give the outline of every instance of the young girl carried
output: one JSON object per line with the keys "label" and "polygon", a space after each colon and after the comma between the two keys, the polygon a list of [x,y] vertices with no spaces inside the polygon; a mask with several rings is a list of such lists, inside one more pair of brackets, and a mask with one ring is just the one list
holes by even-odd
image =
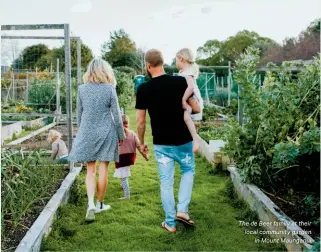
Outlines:
{"label": "young girl carried", "polygon": [[[131,174],[130,173],[130,166],[135,164],[136,158],[136,150],[137,148],[140,152],[139,148],[140,144],[139,140],[137,136],[133,131],[129,129],[129,119],[127,115],[122,116],[123,125],[126,136],[126,138],[123,143],[119,148],[119,162],[115,162],[116,169],[114,175],[114,177],[121,179],[121,185],[124,191],[124,197],[119,199],[130,199],[130,190],[129,185],[128,178]],[[146,161],[148,161],[148,156],[141,152]]]}
{"label": "young girl carried", "polygon": [[[177,52],[176,57],[176,65],[180,71],[178,74],[185,77],[188,85],[183,97],[182,103],[185,110],[184,115],[184,119],[193,139],[193,152],[197,152],[199,149],[199,144],[196,129],[192,119],[198,120],[202,120],[203,100],[196,82],[199,74],[199,67],[195,62],[193,58],[193,54],[191,50],[187,48],[183,48]],[[200,106],[200,113],[194,114],[192,116],[192,108],[187,104],[187,100],[192,96],[192,99],[196,99]]]}

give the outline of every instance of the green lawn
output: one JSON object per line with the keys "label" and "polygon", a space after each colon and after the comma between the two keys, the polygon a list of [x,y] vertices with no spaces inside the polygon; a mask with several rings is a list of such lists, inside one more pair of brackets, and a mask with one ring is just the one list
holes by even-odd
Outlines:
{"label": "green lawn", "polygon": [[[256,236],[244,234],[244,228],[239,227],[238,220],[242,210],[233,207],[229,198],[222,192],[229,180],[229,176],[219,175],[209,175],[210,166],[201,158],[197,158],[194,189],[190,206],[190,215],[195,221],[197,226],[194,230],[187,229],[178,222],[176,234],[168,233],[159,226],[164,218],[160,199],[159,180],[155,160],[151,149],[149,162],[144,161],[142,157],[138,158],[136,165],[132,168],[132,175],[130,179],[131,197],[130,201],[121,201],[117,199],[123,195],[119,180],[113,177],[114,167],[112,163],[109,172],[109,183],[105,202],[111,205],[112,209],[106,212],[96,215],[96,222],[87,225],[84,220],[87,202],[84,184],[85,173],[81,174],[81,196],[79,204],[69,204],[61,208],[61,218],[56,222],[50,235],[43,243],[42,250],[49,251],[153,251],[264,251],[278,250],[277,248],[266,244],[258,244],[253,241]],[[131,121],[131,128],[135,128],[135,111],[131,109],[127,111]],[[180,175],[179,168],[176,166],[175,192],[177,196]],[[152,148],[150,126],[148,128],[146,137],[150,147]]]}

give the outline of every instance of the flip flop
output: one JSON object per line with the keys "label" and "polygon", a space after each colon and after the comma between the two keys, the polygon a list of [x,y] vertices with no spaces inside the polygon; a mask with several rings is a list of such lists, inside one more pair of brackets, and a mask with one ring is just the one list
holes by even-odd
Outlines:
{"label": "flip flop", "polygon": [[195,224],[191,219],[186,219],[182,217],[178,217],[177,215],[176,220],[177,221],[178,221],[184,224],[186,224],[190,226],[193,226],[194,228]]}
{"label": "flip flop", "polygon": [[172,233],[176,232],[176,228],[173,228],[172,232],[170,229],[169,231],[169,227],[165,224],[167,223],[163,222],[161,223],[161,227],[167,231],[167,232]]}

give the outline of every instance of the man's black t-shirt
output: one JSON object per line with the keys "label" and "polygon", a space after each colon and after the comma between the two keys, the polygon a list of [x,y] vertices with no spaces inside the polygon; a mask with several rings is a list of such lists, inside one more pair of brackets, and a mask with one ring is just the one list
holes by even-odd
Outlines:
{"label": "man's black t-shirt", "polygon": [[136,103],[136,109],[144,110],[148,110],[149,115],[150,115],[153,139],[153,143],[159,145],[182,145],[192,141],[191,135],[184,121],[184,111],[182,108],[182,98],[187,87],[186,78],[179,76],[171,76],[166,74],[153,78],[149,81],[140,85],[137,92]]}

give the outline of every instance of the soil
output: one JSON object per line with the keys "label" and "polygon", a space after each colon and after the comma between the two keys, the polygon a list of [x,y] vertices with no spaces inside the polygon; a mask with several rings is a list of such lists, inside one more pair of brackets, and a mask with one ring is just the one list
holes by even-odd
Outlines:
{"label": "soil", "polygon": [[[27,232],[39,215],[51,197],[59,188],[64,178],[68,174],[69,170],[64,170],[62,177],[56,184],[52,186],[48,192],[49,197],[43,201],[39,201],[33,204],[30,212],[25,216],[21,220],[18,227],[14,229],[10,221],[10,216],[3,216],[6,222],[5,227],[6,232],[4,237],[2,237],[2,241],[1,248],[2,251],[14,251]],[[49,130],[44,132],[29,139],[25,141],[21,144],[16,146],[20,149],[21,147],[25,150],[33,150],[41,148],[51,150],[51,145],[47,142],[47,138]],[[67,135],[68,137],[68,129],[66,125],[61,125],[50,128],[58,131],[63,134],[62,138],[68,146]],[[77,132],[77,127],[73,126],[73,131],[74,137]]]}
{"label": "soil", "polygon": [[310,224],[312,225],[300,225],[300,222],[304,222],[306,223],[309,221],[301,219],[298,213],[298,206],[306,196],[310,194],[309,192],[295,192],[291,195],[288,190],[282,190],[284,191],[279,191],[275,193],[267,193],[267,195],[284,213],[300,226],[303,230],[307,231],[311,231],[311,233],[306,233],[309,235],[314,239],[321,236],[320,235],[320,224],[316,225]]}
{"label": "soil", "polygon": [[4,216],[5,221],[5,237],[2,237],[1,251],[14,251],[27,232],[39,215],[50,199],[55,193],[59,188],[62,182],[68,173],[68,170],[64,170],[62,174],[62,178],[57,183],[53,185],[48,192],[49,197],[42,201],[35,202],[32,206],[32,208],[28,214],[21,219],[17,228],[13,228],[12,224],[10,224],[10,216]]}
{"label": "soil", "polygon": [[[18,146],[20,146],[24,148],[22,149],[28,150],[32,150],[40,148],[49,150],[51,149],[51,145],[52,144],[48,143],[47,138],[49,131],[49,130],[46,131],[41,133],[25,141]],[[68,129],[66,125],[60,125],[52,128],[50,129],[56,130],[62,134],[62,140],[65,141],[65,142],[68,148],[68,140],[67,142],[68,136]],[[73,136],[74,138],[77,132],[77,128],[75,125],[73,128]]]}

